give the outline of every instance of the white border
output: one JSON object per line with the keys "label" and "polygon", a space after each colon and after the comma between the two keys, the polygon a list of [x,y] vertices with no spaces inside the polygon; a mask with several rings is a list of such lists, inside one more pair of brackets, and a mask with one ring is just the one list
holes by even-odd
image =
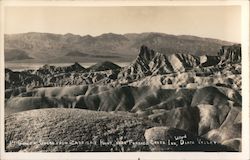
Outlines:
{"label": "white border", "polygon": [[[220,1],[165,1],[156,0],[156,1],[151,0],[146,1],[142,0],[138,1],[105,1],[107,0],[98,1],[25,1],[3,0],[5,1],[0,1],[1,13],[1,28],[0,32],[1,36],[1,42],[0,47],[1,51],[0,60],[0,67],[1,71],[0,78],[1,83],[0,88],[1,103],[0,107],[1,115],[1,140],[0,138],[1,145],[0,149],[1,149],[0,159],[7,160],[18,159],[22,160],[47,159],[53,160],[62,159],[91,159],[114,160],[120,159],[123,160],[132,159],[137,160],[139,157],[141,160],[160,159],[191,159],[196,160],[205,159],[209,160],[213,159],[224,160],[222,159],[235,160],[245,160],[249,159],[249,111],[249,37],[249,4],[248,0]],[[8,153],[4,152],[4,89],[4,59],[3,50],[4,14],[4,7],[9,6],[80,6],[228,6],[230,5],[237,5],[241,6],[241,21],[242,31],[241,35],[242,49],[242,93],[243,97],[242,116],[242,152],[238,152],[234,153],[230,152],[142,152],[110,153],[108,152],[76,153]]]}

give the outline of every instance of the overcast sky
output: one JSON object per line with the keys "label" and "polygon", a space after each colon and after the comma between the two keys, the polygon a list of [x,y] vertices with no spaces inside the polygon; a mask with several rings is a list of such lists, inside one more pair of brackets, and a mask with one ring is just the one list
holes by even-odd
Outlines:
{"label": "overcast sky", "polygon": [[84,35],[89,34],[94,36],[109,32],[122,34],[127,33],[156,32],[161,32],[169,34],[182,35],[194,35],[204,37],[216,38],[234,42],[240,42],[241,36],[241,14],[239,6],[201,6],[197,7],[187,6],[179,6],[175,7],[171,6],[167,6],[163,7],[5,7],[5,33],[10,34],[14,33],[37,32],[44,32],[64,34],[69,33]]}

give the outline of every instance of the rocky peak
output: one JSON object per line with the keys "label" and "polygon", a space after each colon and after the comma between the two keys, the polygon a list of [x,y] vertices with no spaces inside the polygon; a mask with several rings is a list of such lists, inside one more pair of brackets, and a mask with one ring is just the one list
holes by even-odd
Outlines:
{"label": "rocky peak", "polygon": [[63,67],[56,67],[55,70],[56,73],[62,73],[77,72],[82,72],[86,70],[85,68],[81,66],[78,62],[76,62],[72,65]]}
{"label": "rocky peak", "polygon": [[122,71],[118,74],[118,78],[120,79],[124,79],[127,81],[132,80],[139,79],[146,76],[151,74],[151,73],[150,69],[149,64],[154,57],[155,56],[155,52],[147,47],[148,46],[142,45],[140,48],[139,54],[135,60],[129,65],[122,69]]}
{"label": "rocky peak", "polygon": [[81,66],[78,62],[75,62],[72,66],[71,64],[71,68],[75,70],[84,70],[85,68]]}
{"label": "rocky peak", "polygon": [[192,55],[179,54],[175,54],[168,56],[165,55],[148,48],[147,46],[143,45],[140,49],[138,57],[128,66],[123,69],[119,74],[118,77],[127,79],[134,80],[142,78],[151,74],[165,74],[175,72],[185,71],[185,70],[196,66],[199,65],[199,59],[196,57]]}
{"label": "rocky peak", "polygon": [[173,69],[166,55],[162,54],[158,52],[157,52],[154,57],[149,64],[150,69],[153,74],[164,74],[173,72]]}
{"label": "rocky peak", "polygon": [[219,52],[218,55],[221,56],[221,63],[240,63],[241,61],[241,45],[239,44],[233,44],[235,45],[227,46],[222,46],[222,47]]}
{"label": "rocky peak", "polygon": [[104,62],[99,62],[89,67],[87,70],[97,72],[95,71],[99,71],[114,70],[119,70],[121,67],[117,65],[116,64],[109,61],[102,61]]}
{"label": "rocky peak", "polygon": [[148,48],[147,46],[143,45],[142,45],[139,52],[139,58],[141,58],[147,63],[148,63],[154,58],[155,54],[154,50]]}
{"label": "rocky peak", "polygon": [[226,61],[232,63],[239,62],[241,59],[240,45],[238,45],[223,47],[220,52],[220,56],[196,56],[188,54],[183,54],[181,53],[168,55],[168,56],[153,50],[144,45],[143,44],[140,48],[139,54],[135,60],[128,66],[122,69],[118,76],[118,78],[122,79],[137,80],[142,78],[151,74],[166,74],[176,72],[183,72],[197,68],[202,67],[200,68],[214,66],[218,64],[221,60]]}
{"label": "rocky peak", "polygon": [[35,74],[41,76],[45,75],[49,75],[54,74],[55,70],[56,67],[54,66],[48,65],[50,64],[45,64],[45,65],[35,71]]}
{"label": "rocky peak", "polygon": [[54,69],[55,67],[56,66],[52,66],[48,64],[43,65],[41,68],[38,69],[42,69],[40,70],[45,69],[46,71],[46,69],[50,70],[48,69]]}
{"label": "rocky peak", "polygon": [[73,65],[61,67],[51,66],[47,64],[37,70],[36,73],[37,74],[41,76],[44,75],[50,75],[60,73],[78,72],[82,72],[86,70],[86,69],[79,64],[80,63],[75,62]]}

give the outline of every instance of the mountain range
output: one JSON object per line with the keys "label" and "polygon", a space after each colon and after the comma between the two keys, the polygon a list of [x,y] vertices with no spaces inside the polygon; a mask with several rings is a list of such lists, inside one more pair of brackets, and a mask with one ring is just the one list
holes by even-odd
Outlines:
{"label": "mountain range", "polygon": [[203,55],[217,55],[221,47],[225,45],[232,45],[233,43],[216,39],[196,37],[197,36],[179,35],[171,35],[163,33],[147,32],[149,33],[136,33],[122,34],[107,33],[97,36],[86,35],[84,36],[76,35],[69,33],[64,35],[60,34],[45,33],[29,32],[30,33],[12,34],[5,34],[4,39],[4,45],[5,61],[26,62],[62,63],[73,62],[98,62],[107,60],[115,62],[130,62],[136,58],[140,46],[145,45],[152,49],[156,50],[167,55],[182,53],[183,54],[190,54],[198,56]]}

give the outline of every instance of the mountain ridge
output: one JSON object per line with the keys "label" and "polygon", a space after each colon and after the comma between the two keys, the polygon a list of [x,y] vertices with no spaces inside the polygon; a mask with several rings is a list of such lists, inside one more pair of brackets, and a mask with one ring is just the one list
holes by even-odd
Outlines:
{"label": "mountain ridge", "polygon": [[[17,49],[21,52],[25,52],[29,53],[28,56],[33,58],[30,62],[46,62],[50,61],[63,62],[72,62],[76,61],[81,62],[98,62],[107,60],[124,62],[124,61],[128,62],[133,60],[137,55],[140,46],[145,45],[148,47],[166,54],[184,53],[196,55],[201,55],[205,54],[210,55],[216,55],[222,46],[235,44],[234,43],[210,38],[204,38],[195,36],[181,35],[173,35],[162,33],[153,32],[121,34],[107,33],[97,36],[86,35],[82,36],[69,33],[65,34],[42,33],[34,32],[27,32],[29,33],[13,34],[4,34],[4,41],[5,51],[12,49]],[[73,51],[84,53],[89,57],[77,56],[71,56],[67,54]],[[27,59],[23,59],[21,62],[27,61]]]}

